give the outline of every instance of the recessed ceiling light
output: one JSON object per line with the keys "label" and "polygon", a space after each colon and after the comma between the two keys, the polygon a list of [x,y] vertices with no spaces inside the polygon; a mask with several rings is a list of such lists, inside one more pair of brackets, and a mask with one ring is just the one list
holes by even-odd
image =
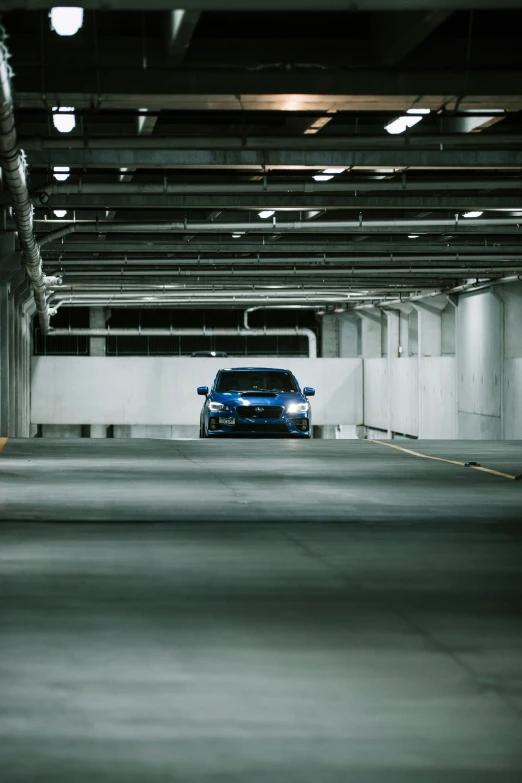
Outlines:
{"label": "recessed ceiling light", "polygon": [[419,238],[419,235],[408,235],[408,238],[412,239],[415,238]]}
{"label": "recessed ceiling light", "polygon": [[61,36],[72,36],[76,34],[83,25],[84,9],[79,7],[53,7],[49,13],[50,25],[52,30]]}
{"label": "recessed ceiling light", "polygon": [[316,174],[318,175],[313,175],[313,179],[318,182],[322,182],[330,180],[335,176],[332,174],[328,175],[324,174]]}
{"label": "recessed ceiling light", "polygon": [[58,209],[54,209],[56,210],[53,210],[53,214],[58,218],[63,218],[67,214],[67,210]]}
{"label": "recessed ceiling light", "polygon": [[67,180],[70,175],[70,167],[64,166],[54,166],[53,169],[53,174],[54,178],[58,181],[63,181]]}
{"label": "recessed ceiling light", "polygon": [[484,213],[481,211],[468,211],[470,212],[463,213],[463,217],[466,218],[475,218],[479,217]]}
{"label": "recessed ceiling light", "polygon": [[239,233],[233,233],[231,237],[236,239],[241,237],[244,233],[245,232],[241,232]]}
{"label": "recessed ceiling light", "polygon": [[395,119],[386,125],[384,127],[387,132],[393,135],[403,133],[408,128],[412,127],[422,120],[422,116],[414,116],[412,115],[408,116],[404,115]]}
{"label": "recessed ceiling light", "polygon": [[266,219],[271,217],[275,214],[275,210],[264,210],[258,213],[258,214],[260,218]]}
{"label": "recessed ceiling light", "polygon": [[75,111],[74,107],[53,107],[53,122],[54,126],[59,132],[68,133],[74,129],[76,124],[74,111]]}

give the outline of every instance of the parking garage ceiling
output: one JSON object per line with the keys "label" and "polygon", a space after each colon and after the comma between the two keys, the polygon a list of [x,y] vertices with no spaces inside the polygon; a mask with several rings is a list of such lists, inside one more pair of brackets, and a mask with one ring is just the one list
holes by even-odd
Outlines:
{"label": "parking garage ceiling", "polygon": [[[18,139],[28,164],[36,231],[46,275],[62,275],[64,284],[50,287],[53,303],[194,306],[195,301],[228,308],[271,302],[351,305],[453,288],[469,281],[497,280],[522,273],[522,94],[521,8],[519,2],[444,1],[402,0],[395,2],[326,0],[315,13],[315,3],[280,0],[276,3],[239,2],[185,1],[183,9],[171,10],[171,3],[153,0],[144,12],[130,0],[85,2],[82,26],[74,36],[60,36],[50,27],[48,2],[3,0],[0,4],[12,71]],[[8,190],[2,193],[6,229],[14,226]]]}

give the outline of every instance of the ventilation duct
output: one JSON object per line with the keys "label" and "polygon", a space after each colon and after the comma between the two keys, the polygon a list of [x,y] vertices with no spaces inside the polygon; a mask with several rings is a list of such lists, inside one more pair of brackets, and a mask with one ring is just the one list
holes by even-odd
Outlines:
{"label": "ventilation duct", "polygon": [[5,185],[11,196],[15,221],[28,275],[31,281],[41,329],[43,333],[47,333],[50,327],[49,314],[46,297],[46,290],[39,249],[33,230],[33,209],[27,185],[24,161],[18,147],[14,118],[13,104],[10,80],[10,68],[8,64],[8,52],[4,44],[0,41],[0,164],[3,171]]}

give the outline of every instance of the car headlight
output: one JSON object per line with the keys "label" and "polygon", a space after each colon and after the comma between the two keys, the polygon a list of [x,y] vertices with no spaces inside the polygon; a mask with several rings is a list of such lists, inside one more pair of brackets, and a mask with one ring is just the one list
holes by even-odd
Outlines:
{"label": "car headlight", "polygon": [[290,414],[301,413],[309,411],[309,404],[306,402],[302,403],[291,403],[287,408],[287,413]]}
{"label": "car headlight", "polygon": [[228,411],[232,410],[226,405],[218,402],[209,402],[209,410],[214,412],[221,411]]}

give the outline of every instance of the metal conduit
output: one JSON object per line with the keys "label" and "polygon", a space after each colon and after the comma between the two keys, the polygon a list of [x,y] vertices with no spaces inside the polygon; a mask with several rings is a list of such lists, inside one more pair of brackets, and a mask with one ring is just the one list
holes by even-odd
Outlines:
{"label": "metal conduit", "polygon": [[253,337],[272,336],[304,336],[308,337],[309,358],[317,358],[317,339],[315,334],[311,329],[305,328],[254,329],[236,328],[197,328],[193,329],[159,328],[109,328],[87,328],[55,329],[51,334],[55,336],[76,336],[97,337],[120,336],[243,336]]}
{"label": "metal conduit", "polygon": [[37,311],[42,332],[47,334],[50,326],[49,313],[46,298],[46,292],[39,248],[34,235],[33,224],[33,211],[26,179],[25,166],[18,147],[10,79],[9,55],[4,43],[0,41],[0,162],[6,186],[11,196],[15,220],[27,272],[31,282]]}
{"label": "metal conduit", "polygon": [[[454,252],[437,255],[431,254],[403,255],[389,251],[379,255],[331,256],[325,255],[314,257],[295,257],[291,256],[255,257],[242,258],[230,257],[194,258],[136,258],[128,257],[124,259],[104,256],[95,258],[60,257],[59,265],[81,264],[112,265],[123,267],[134,265],[144,265],[151,267],[161,264],[175,267],[181,265],[193,265],[203,269],[211,265],[239,267],[243,266],[259,268],[271,264],[298,265],[301,269],[306,264],[310,270],[323,271],[336,264],[348,265],[366,263],[383,265],[387,263],[392,265],[416,263],[420,262],[427,264],[432,262],[446,265],[458,263],[481,262],[509,263],[522,261],[522,253],[466,253]],[[269,272],[275,274],[275,269]]]}
{"label": "metal conduit", "polygon": [[[492,266],[444,265],[421,267],[371,267],[319,268],[304,269],[246,270],[173,270],[170,274],[166,285],[173,285],[176,279],[203,279],[236,280],[256,278],[270,281],[276,278],[309,278],[315,283],[318,279],[336,277],[345,279],[355,276],[391,275],[398,274],[410,276],[421,275],[430,275],[437,276],[445,274],[456,274],[468,277],[472,274],[488,274],[502,271],[506,269],[514,272],[522,267],[520,262],[506,262],[501,265]],[[125,282],[125,277],[118,271],[110,273],[114,276],[118,287]],[[97,271],[87,274],[98,275]],[[71,277],[76,273],[70,272]],[[165,275],[164,270],[159,273]]]}
{"label": "metal conduit", "polygon": [[[516,217],[504,218],[466,219],[459,223],[459,215],[451,219],[434,219],[428,220],[396,219],[364,221],[362,217],[356,221],[297,221],[277,222],[275,219],[257,222],[181,221],[150,223],[101,221],[91,222],[75,222],[76,231],[80,233],[160,233],[164,232],[187,233],[274,233],[274,228],[279,233],[297,232],[316,233],[341,233],[348,230],[358,230],[362,232],[377,228],[389,229],[394,228],[442,228],[456,231],[459,227],[470,228],[483,228],[491,226],[497,226],[517,228],[522,220]],[[39,242],[43,243],[44,237]]]}
{"label": "metal conduit", "polygon": [[[365,270],[347,275],[339,275],[335,273],[327,274],[329,286],[336,280],[345,287],[351,285],[352,279],[372,279],[376,277],[385,280],[392,279],[396,277],[407,281],[412,278],[417,279],[425,277],[436,279],[444,276],[466,278],[479,275],[490,277],[494,277],[494,272],[489,268],[469,270],[451,268],[437,271],[426,269],[418,271],[398,270],[387,270],[385,275],[382,270]],[[178,292],[196,290],[205,290],[212,291],[211,284],[187,287],[170,282],[162,283],[146,283],[127,281],[123,284],[117,280],[113,282],[106,280],[102,282],[93,282],[81,281],[47,286],[50,290],[72,292],[79,291],[112,290],[123,293],[135,291],[155,291],[159,293],[174,291]],[[289,287],[297,292],[303,289],[297,289],[292,279],[292,274],[287,277],[279,281],[285,288],[287,292]],[[235,275],[225,279],[221,278],[218,285],[222,286],[234,280],[236,288],[247,288],[237,280]],[[266,279],[271,279],[267,274],[266,278],[259,276],[259,284],[266,290]],[[522,273],[522,265],[505,271]],[[317,282],[312,277],[308,284],[317,287]],[[227,284],[227,290],[234,291]]]}
{"label": "metal conduit", "polygon": [[205,194],[237,194],[256,195],[285,193],[310,194],[327,194],[331,195],[358,192],[389,191],[393,192],[453,190],[492,190],[505,189],[522,190],[522,182],[520,178],[498,178],[489,180],[475,179],[467,179],[459,181],[414,181],[398,177],[394,180],[382,180],[374,181],[350,179],[342,182],[319,184],[314,182],[253,184],[249,183],[193,184],[167,183],[85,183],[80,180],[75,183],[52,183],[35,192],[33,196],[45,204],[51,195],[105,194]]}

